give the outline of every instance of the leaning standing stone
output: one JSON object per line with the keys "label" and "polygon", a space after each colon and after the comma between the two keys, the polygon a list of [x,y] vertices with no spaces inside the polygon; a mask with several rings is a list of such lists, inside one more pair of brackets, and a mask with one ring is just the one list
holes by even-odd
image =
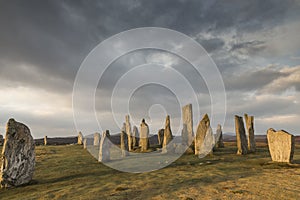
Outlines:
{"label": "leaning standing stone", "polygon": [[237,153],[238,155],[242,155],[247,154],[247,139],[246,137],[244,125],[242,117],[236,115],[235,118],[235,124],[236,134],[237,146],[238,150]]}
{"label": "leaning standing stone", "polygon": [[164,137],[164,129],[160,129],[158,132],[158,142],[159,146],[161,146],[162,148]]}
{"label": "leaning standing stone", "polygon": [[15,121],[14,119],[10,119],[6,126],[6,133],[4,145],[2,152],[2,163],[0,177],[0,181],[1,187],[8,187],[17,186],[29,183],[32,179],[34,171],[35,163],[35,145],[29,129],[26,125]]}
{"label": "leaning standing stone", "polygon": [[182,108],[182,118],[183,122],[182,139],[182,144],[188,146],[189,146],[192,144],[194,135],[193,130],[193,117],[192,108],[192,104],[188,104]]}
{"label": "leaning standing stone", "polygon": [[99,146],[100,142],[100,133],[96,133],[98,132],[94,133],[94,146]]}
{"label": "leaning standing stone", "polygon": [[205,156],[210,153],[211,154],[212,154],[212,150],[215,144],[214,138],[212,130],[210,126],[210,122],[209,118],[207,114],[205,114],[199,123],[197,129],[195,141],[195,155],[201,156]]}
{"label": "leaning standing stone", "polygon": [[121,132],[121,140],[120,145],[121,147],[122,157],[124,157],[128,156],[129,151],[128,144],[128,136],[124,129],[124,127]]}
{"label": "leaning standing stone", "polygon": [[99,156],[98,161],[101,162],[109,161],[110,159],[110,143],[109,139],[110,135],[108,130],[107,130],[105,131],[104,131],[101,138],[99,152]]}
{"label": "leaning standing stone", "polygon": [[171,151],[171,147],[172,146],[168,145],[171,141],[173,138],[171,129],[170,124],[170,117],[169,114],[166,118],[165,125],[164,133],[163,148],[163,152],[166,153],[166,152]]}
{"label": "leaning standing stone", "polygon": [[218,138],[218,141],[216,143],[216,147],[219,148],[224,148],[223,136],[222,132],[222,128],[220,124],[218,124],[216,132],[216,138]]}
{"label": "leaning standing stone", "polygon": [[248,152],[255,152],[256,150],[256,146],[254,132],[254,116],[249,116],[246,114],[244,114],[245,121],[246,125],[246,128],[248,136]]}
{"label": "leaning standing stone", "polygon": [[141,151],[144,152],[148,150],[149,146],[149,128],[145,121],[145,119],[143,119],[141,124],[140,127],[140,141]]}
{"label": "leaning standing stone", "polygon": [[78,144],[81,145],[83,144],[83,136],[81,132],[79,132],[78,135]]}
{"label": "leaning standing stone", "polygon": [[283,130],[279,131],[276,132],[274,129],[270,128],[267,132],[267,136],[269,149],[271,155],[272,161],[279,162],[285,162],[289,163],[292,162],[293,158],[294,151],[295,145],[295,140],[293,135]]}

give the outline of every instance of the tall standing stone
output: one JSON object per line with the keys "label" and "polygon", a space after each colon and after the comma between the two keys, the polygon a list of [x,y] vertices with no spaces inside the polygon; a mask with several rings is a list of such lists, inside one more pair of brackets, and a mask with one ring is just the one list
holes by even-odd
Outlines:
{"label": "tall standing stone", "polygon": [[121,136],[121,141],[120,143],[122,155],[122,157],[124,157],[128,156],[129,152],[127,151],[129,151],[128,142],[128,136],[126,132],[125,133],[126,128],[126,124],[124,123],[121,133],[120,138]]}
{"label": "tall standing stone", "polygon": [[169,145],[168,145],[171,141],[173,138],[173,137],[170,124],[170,117],[171,116],[167,115],[165,123],[164,135],[163,146],[163,152],[167,152],[171,150],[170,148],[172,147]]}
{"label": "tall standing stone", "polygon": [[242,155],[247,154],[247,140],[246,136],[245,131],[243,120],[243,118],[239,116],[236,115],[235,118],[235,124],[236,134],[237,146],[238,150],[237,153],[238,155]]}
{"label": "tall standing stone", "polygon": [[138,139],[139,135],[138,128],[135,126],[133,126],[132,139],[132,146],[134,147],[138,147],[139,146],[138,143]]}
{"label": "tall standing stone", "polygon": [[2,160],[1,170],[0,177],[0,181],[1,187],[8,187],[17,186],[29,183],[32,179],[34,171],[35,163],[35,146],[33,138],[31,135],[30,130],[27,126],[14,120],[15,119],[10,119],[6,126],[6,133],[4,145],[1,158]]}
{"label": "tall standing stone", "polygon": [[149,148],[149,128],[146,122],[145,123],[145,119],[143,119],[141,124],[140,127],[140,141],[141,151],[144,152],[148,150]]}
{"label": "tall standing stone", "polygon": [[128,138],[128,143],[129,151],[132,151],[133,149],[133,144],[132,135],[131,128],[130,119],[129,115],[126,115],[125,118],[126,127],[126,131]]}
{"label": "tall standing stone", "polygon": [[292,162],[294,153],[295,144],[295,140],[293,135],[283,130],[279,131],[275,131],[275,130],[271,128],[267,130],[267,135],[269,150],[271,155],[272,161],[279,162],[285,162],[289,163]]}
{"label": "tall standing stone", "polygon": [[224,148],[223,136],[222,132],[222,128],[220,124],[218,124],[216,132],[216,138],[218,138],[218,141],[216,143],[216,147],[219,148]]}
{"label": "tall standing stone", "polygon": [[244,114],[245,121],[246,125],[247,134],[248,138],[248,152],[254,152],[256,151],[256,147],[254,131],[254,116],[249,116],[246,114]]}
{"label": "tall standing stone", "polygon": [[193,127],[193,119],[192,104],[188,104],[182,108],[182,118],[183,122],[182,139],[182,144],[188,146],[190,146],[192,143],[194,138]]}
{"label": "tall standing stone", "polygon": [[209,118],[207,114],[205,114],[199,123],[197,129],[195,140],[195,155],[201,156],[205,156],[208,154],[212,154],[213,147],[215,146],[215,140],[213,134],[212,129],[210,126],[210,122]]}
{"label": "tall standing stone", "polygon": [[159,146],[161,146],[162,147],[164,139],[164,129],[160,129],[158,132],[158,142]]}
{"label": "tall standing stone", "polygon": [[84,138],[83,143],[83,148],[86,149],[87,149],[87,138]]}
{"label": "tall standing stone", "polygon": [[96,133],[98,132],[94,133],[94,146],[99,146],[100,142],[100,137],[101,139],[100,134],[101,133]]}
{"label": "tall standing stone", "polygon": [[47,143],[47,136],[44,136],[44,144],[46,147]]}
{"label": "tall standing stone", "polygon": [[76,142],[80,145],[84,144],[83,143],[83,136],[81,132],[79,132],[78,135],[78,142]]}
{"label": "tall standing stone", "polygon": [[102,135],[100,142],[99,155],[98,161],[101,162],[105,162],[110,160],[110,141],[109,139],[110,135],[108,130],[107,130],[103,132]]}

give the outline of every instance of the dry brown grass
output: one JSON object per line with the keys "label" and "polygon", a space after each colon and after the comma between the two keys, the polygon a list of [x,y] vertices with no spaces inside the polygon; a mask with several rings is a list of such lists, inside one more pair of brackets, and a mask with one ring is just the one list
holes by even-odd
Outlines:
{"label": "dry brown grass", "polygon": [[33,182],[28,185],[11,189],[0,189],[0,199],[273,199],[300,199],[300,146],[297,146],[294,158],[297,164],[291,165],[270,163],[270,155],[265,145],[259,147],[257,153],[244,156],[235,156],[236,148],[230,144],[226,143],[226,148],[217,150],[213,156],[200,159],[193,155],[185,155],[169,166],[163,169],[149,173],[135,174],[120,172],[109,168],[102,164],[97,162],[88,152],[82,149],[82,146],[73,145],[65,146],[40,146],[36,147],[37,160],[36,169]]}

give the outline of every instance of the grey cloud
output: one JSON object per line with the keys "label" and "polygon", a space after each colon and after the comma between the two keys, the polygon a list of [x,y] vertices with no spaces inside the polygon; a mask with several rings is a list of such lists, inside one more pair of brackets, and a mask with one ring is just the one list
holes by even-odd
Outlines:
{"label": "grey cloud", "polygon": [[260,41],[247,41],[249,42],[245,42],[234,44],[233,44],[231,49],[229,50],[232,51],[242,51],[243,53],[247,53],[252,54],[256,53],[256,55],[260,51],[266,48],[265,43],[266,42]]}
{"label": "grey cloud", "polygon": [[271,82],[260,90],[259,92],[262,93],[266,93],[281,94],[288,91],[289,90],[294,89],[299,92],[300,84],[300,66],[296,66],[292,67],[288,66],[281,69],[280,68],[280,73],[284,74],[284,76],[279,77]]}
{"label": "grey cloud", "polygon": [[[282,1],[276,0],[256,1],[241,1],[237,0],[223,1],[200,1],[196,0],[186,1],[137,1],[133,0],[125,1],[30,1],[1,1],[0,6],[0,72],[1,87],[8,86],[12,88],[22,86],[50,90],[57,93],[71,93],[73,82],[80,64],[88,53],[100,42],[113,35],[132,28],[150,26],[159,26],[180,31],[192,37],[201,36],[196,40],[207,49],[217,64],[225,80],[226,88],[229,92],[241,92],[228,100],[229,104],[234,106],[240,102],[243,94],[250,91],[259,90],[274,81],[291,75],[279,71],[267,69],[251,70],[238,76],[236,72],[245,71],[244,67],[257,66],[256,59],[263,52],[271,52],[267,59],[263,62],[272,63],[273,54],[266,40],[276,36],[277,32],[273,30],[284,24],[288,24],[291,20],[299,20],[299,4],[293,0]],[[99,84],[105,92],[105,98],[109,98],[109,92],[120,76],[128,70],[130,62],[130,58],[122,58],[112,64]],[[186,63],[182,61],[174,67],[190,81],[200,98],[201,102],[209,103],[207,96],[207,87],[197,73]],[[266,107],[265,113],[273,114],[276,106],[285,106],[276,101],[273,106],[256,105],[260,108]],[[131,64],[144,63],[145,54],[136,54]],[[57,124],[52,118],[47,125],[49,130],[56,126],[63,129],[64,125]],[[285,88],[293,85],[298,93],[300,88],[298,82],[286,82]],[[281,51],[285,54],[298,55],[286,45]],[[240,107],[240,110],[255,110],[256,114],[262,115],[254,108]],[[35,123],[36,117],[28,122],[41,129],[41,125]],[[71,119],[65,124],[66,130],[70,130]],[[164,91],[156,93],[156,98],[162,98]],[[15,116],[25,116],[21,113],[11,112]],[[108,104],[104,103],[99,109],[104,109]],[[136,109],[142,108],[145,104],[140,104]],[[270,93],[283,90],[278,88]],[[45,124],[45,121],[37,121],[41,124]],[[260,67],[266,63],[258,63]],[[283,110],[281,114],[290,110]],[[244,37],[250,34],[251,38]],[[168,98],[172,95],[166,94]],[[256,55],[250,58],[249,55]]]}
{"label": "grey cloud", "polygon": [[0,83],[0,88],[15,88],[20,86],[38,89],[42,89],[54,92],[63,94],[72,92],[72,88],[73,84],[71,81],[67,80],[62,77],[52,74],[48,74],[45,72],[41,72],[41,70],[36,66],[27,65],[23,63],[19,65],[18,64],[9,62],[3,63],[0,61],[1,68],[0,69],[1,78]]}
{"label": "grey cloud", "polygon": [[210,39],[206,39],[208,40],[203,39],[198,42],[204,47],[207,52],[211,52],[215,50],[217,50],[223,47],[225,43],[223,39],[217,38],[214,38]]}
{"label": "grey cloud", "polygon": [[[256,134],[264,134],[268,128],[273,127],[284,129],[285,128],[289,129],[295,132],[296,125],[292,123],[287,127],[286,121],[282,121],[280,117],[289,116],[299,116],[298,107],[300,102],[294,102],[294,99],[299,99],[299,94],[293,98],[289,97],[280,96],[269,94],[257,94],[249,92],[247,93],[243,93],[235,91],[228,91],[227,94],[227,115],[225,125],[228,127],[226,131],[233,132],[234,122],[234,115],[241,115],[241,116],[245,113],[255,116]],[[274,118],[272,120],[265,121],[270,118]]]}
{"label": "grey cloud", "polygon": [[58,121],[58,116],[44,116],[36,115],[32,113],[26,112],[19,110],[12,110],[2,109],[1,111],[2,113],[0,119],[0,123],[3,128],[0,132],[0,133],[4,133],[5,131],[4,127],[7,122],[9,118],[14,118],[18,121],[24,123],[29,126],[31,132],[35,138],[40,138],[46,135],[51,137],[66,136],[76,136],[76,132],[73,121],[72,120],[72,116],[70,112],[70,114],[66,114],[60,113],[60,117]]}
{"label": "grey cloud", "polygon": [[253,70],[251,71],[247,71],[241,74],[234,74],[224,77],[225,85],[226,89],[229,90],[247,91],[260,90],[275,79],[286,76],[286,74],[276,70],[268,68],[264,68],[264,69]]}

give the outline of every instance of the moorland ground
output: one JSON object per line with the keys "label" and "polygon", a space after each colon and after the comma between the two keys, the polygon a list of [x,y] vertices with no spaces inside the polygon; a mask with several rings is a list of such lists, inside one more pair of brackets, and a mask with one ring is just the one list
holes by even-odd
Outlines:
{"label": "moorland ground", "polygon": [[0,189],[0,199],[104,199],[273,199],[300,199],[300,144],[296,145],[294,158],[295,164],[290,165],[271,163],[270,155],[266,144],[259,144],[256,153],[240,156],[236,155],[236,148],[234,143],[225,143],[226,147],[222,149],[217,149],[213,156],[208,156],[201,159],[193,155],[184,155],[175,162],[168,166],[157,171],[138,174],[121,172],[110,168],[100,163],[79,145],[45,146],[36,146],[36,168],[33,180],[30,184],[16,188]]}

